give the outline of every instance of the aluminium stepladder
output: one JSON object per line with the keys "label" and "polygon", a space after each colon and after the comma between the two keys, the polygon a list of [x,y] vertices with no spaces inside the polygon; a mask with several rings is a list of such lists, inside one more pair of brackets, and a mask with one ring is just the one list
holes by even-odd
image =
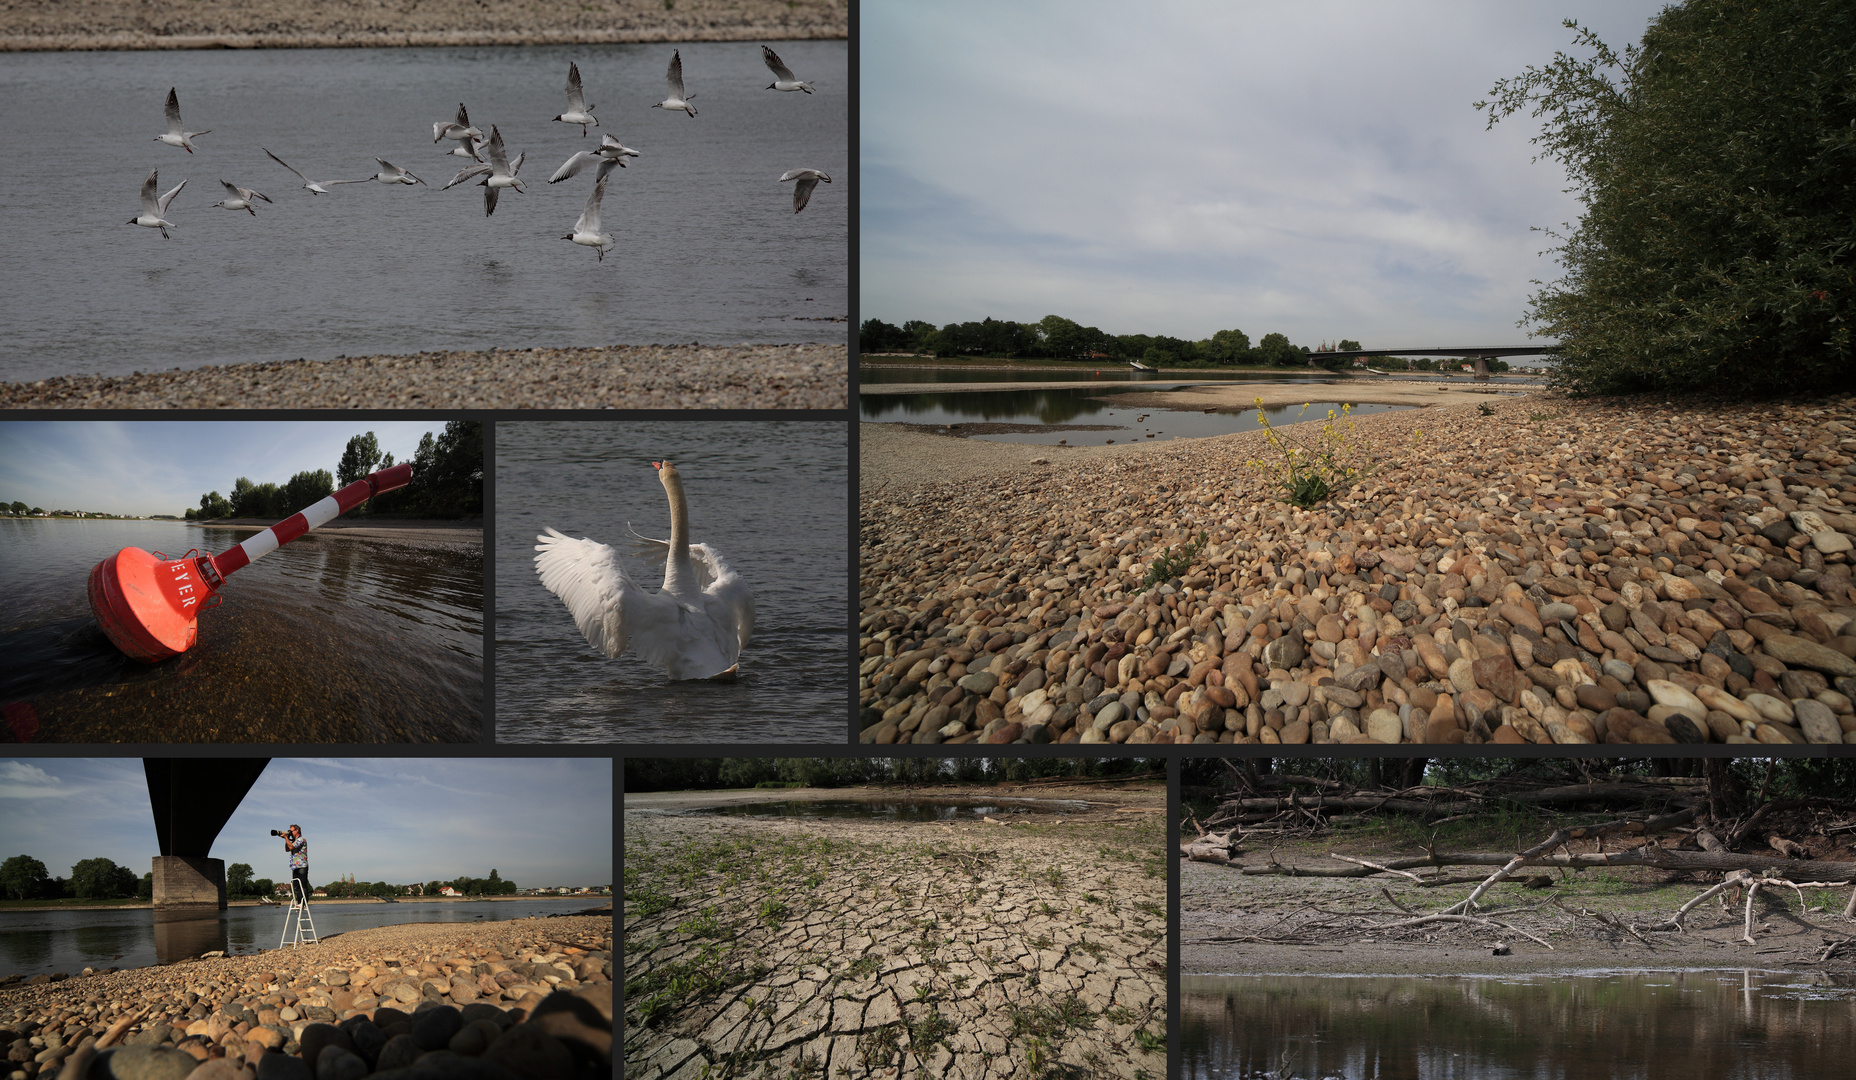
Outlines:
{"label": "aluminium stepladder", "polygon": [[309,910],[309,897],[303,890],[294,876],[291,880],[292,903],[285,911],[284,925],[279,948],[287,944],[293,947],[305,943],[315,943],[319,942]]}

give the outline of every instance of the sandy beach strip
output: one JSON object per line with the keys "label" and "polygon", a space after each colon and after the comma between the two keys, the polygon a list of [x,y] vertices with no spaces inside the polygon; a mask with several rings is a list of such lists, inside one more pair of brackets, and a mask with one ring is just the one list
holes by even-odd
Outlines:
{"label": "sandy beach strip", "polygon": [[0,408],[137,408],[141,409],[312,408],[522,409],[527,408],[844,408],[848,392],[848,348],[826,344],[706,346],[693,344],[612,346],[599,348],[489,350],[284,361],[110,375],[59,376],[27,383],[0,383]]}
{"label": "sandy beach strip", "polygon": [[103,0],[23,0],[0,7],[0,51],[25,51],[600,44],[604,43],[840,39],[848,37],[847,0],[677,0],[581,0],[567,5],[486,4],[463,0],[423,0],[391,5],[354,0],[293,4],[272,0],[149,0],[129,5]]}

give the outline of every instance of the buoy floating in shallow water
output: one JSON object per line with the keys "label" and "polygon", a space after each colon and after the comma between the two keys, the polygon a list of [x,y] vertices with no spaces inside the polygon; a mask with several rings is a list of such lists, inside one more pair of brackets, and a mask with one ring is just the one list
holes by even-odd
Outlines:
{"label": "buoy floating in shallow water", "polygon": [[110,641],[131,658],[152,663],[178,655],[197,643],[197,616],[224,583],[224,577],[373,497],[406,486],[412,477],[411,464],[404,463],[362,478],[217,556],[192,553],[175,560],[136,548],[126,548],[93,567],[87,589],[93,613]]}

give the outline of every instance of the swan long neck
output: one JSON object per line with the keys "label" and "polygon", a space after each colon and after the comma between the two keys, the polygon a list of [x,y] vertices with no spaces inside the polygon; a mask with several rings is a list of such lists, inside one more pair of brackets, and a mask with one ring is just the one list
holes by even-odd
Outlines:
{"label": "swan long neck", "polygon": [[671,532],[669,540],[664,590],[679,596],[688,589],[693,589],[695,580],[688,549],[688,518],[687,503],[679,475],[671,464],[665,462],[660,471],[660,479],[667,493],[671,512]]}

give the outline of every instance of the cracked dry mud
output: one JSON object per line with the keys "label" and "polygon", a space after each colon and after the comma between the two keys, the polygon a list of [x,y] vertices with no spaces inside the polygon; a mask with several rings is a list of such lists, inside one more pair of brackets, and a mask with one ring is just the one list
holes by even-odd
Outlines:
{"label": "cracked dry mud", "polygon": [[668,1077],[1153,1077],[1165,1076],[1166,969],[1163,786],[1078,792],[1095,803],[1087,813],[1009,815],[1012,825],[678,817],[626,808],[626,1075],[644,1080]]}

